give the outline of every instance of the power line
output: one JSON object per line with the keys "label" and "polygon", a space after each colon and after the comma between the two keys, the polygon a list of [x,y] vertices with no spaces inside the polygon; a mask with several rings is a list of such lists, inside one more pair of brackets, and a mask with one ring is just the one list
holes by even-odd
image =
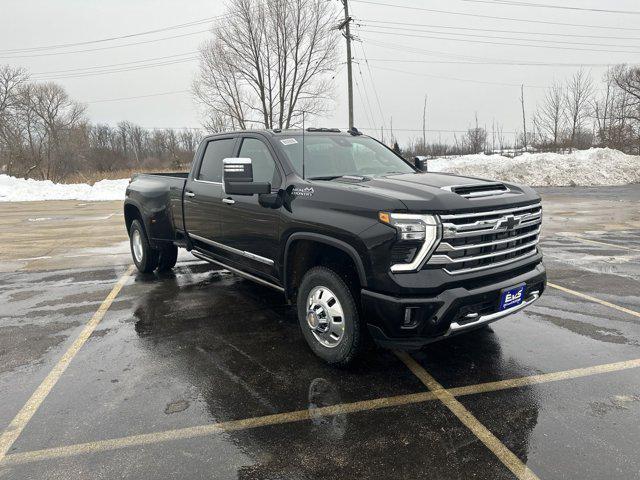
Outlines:
{"label": "power line", "polygon": [[461,0],[463,1],[477,3],[494,4],[514,6],[525,7],[532,7],[547,8],[580,11],[585,11],[598,13],[631,14],[639,15],[640,11],[617,10],[605,9],[591,8],[542,4],[509,0]]}
{"label": "power line", "polygon": [[203,33],[210,32],[208,28],[207,30],[201,30],[193,32],[154,39],[117,45],[87,49],[62,52],[55,52],[35,54],[14,56],[2,56],[1,59],[11,59],[28,58],[63,55],[99,51],[114,49],[123,47],[153,43],[160,41],[178,38],[195,35]]}
{"label": "power line", "polygon": [[115,36],[92,40],[71,43],[32,47],[28,47],[16,49],[10,49],[0,50],[1,54],[10,53],[23,53],[55,49],[94,44],[135,37],[177,29],[200,25],[218,20],[228,16],[228,14],[224,15],[209,17],[181,24],[173,25],[156,29],[134,33]]}
{"label": "power line", "polygon": [[640,31],[640,28],[598,25],[588,24],[582,24],[558,22],[538,20],[496,16],[488,15],[459,12],[455,12],[443,10],[432,9],[387,3],[371,1],[372,0],[351,0],[351,1],[365,4],[383,6],[436,13],[478,18],[485,18],[499,20],[503,20],[519,22],[566,26],[579,27],[596,28],[612,30],[617,30]]}
{"label": "power line", "polygon": [[[374,117],[369,98],[364,77],[359,63],[356,62],[362,85],[362,88],[364,92],[364,99],[362,98],[362,94],[360,92],[361,99],[366,101],[366,108],[365,113],[368,109],[367,119],[368,117],[368,123],[374,123]],[[356,85],[358,85],[358,82],[356,78]]]}
{"label": "power line", "polygon": [[[469,37],[493,39],[516,40],[530,42],[535,42],[557,44],[561,44],[587,46],[596,46],[620,48],[637,48],[637,45],[629,45],[609,44],[585,42],[573,42],[571,41],[539,39],[538,38],[532,39],[519,37],[510,37],[467,33],[449,32],[443,32],[430,30],[422,28],[404,28],[403,31],[420,32],[444,35],[448,35]],[[364,26],[371,26],[372,28],[393,30],[397,30],[398,27],[381,25],[367,25],[365,22]]]}
{"label": "power line", "polygon": [[384,112],[382,108],[379,95],[376,87],[376,83],[373,77],[370,66],[368,62],[366,53],[364,43],[360,38],[360,46],[364,57],[372,87],[373,89],[377,104],[380,115],[382,128],[386,127]]}
{"label": "power line", "polygon": [[368,19],[358,19],[356,23],[360,26],[360,22],[377,24],[377,23],[393,25],[425,27],[433,28],[476,31],[510,33],[530,35],[551,36],[578,38],[589,38],[615,40],[626,40],[633,41],[640,40],[640,37],[625,37],[606,35],[593,35],[551,32],[536,32],[517,30],[479,28],[434,24],[399,22],[380,20]]}
{"label": "power line", "polygon": [[[421,77],[427,77],[471,83],[490,85],[503,86],[516,87],[520,88],[523,84],[519,83],[517,84],[513,83],[495,82],[477,80],[466,78],[453,77],[440,75],[420,73],[384,67],[374,66],[374,69],[391,71],[394,72]],[[531,85],[524,84],[524,87],[529,88],[535,88],[544,89],[548,88],[547,86]]]}
{"label": "power line", "polygon": [[416,53],[428,55],[432,55],[438,57],[450,58],[464,60],[472,60],[492,62],[493,61],[502,61],[497,59],[467,55],[457,54],[449,52],[429,50],[416,47],[399,44],[387,41],[378,41],[367,37],[366,39],[367,43],[383,48],[399,51],[406,53]]}
{"label": "power line", "polygon": [[104,68],[115,67],[123,66],[160,60],[178,57],[183,57],[189,55],[194,55],[198,53],[198,51],[192,51],[180,54],[170,55],[159,57],[144,59],[133,61],[113,64],[94,66],[85,67],[81,67],[70,69],[41,72],[35,72],[31,75],[45,75],[54,74],[75,72],[84,73],[83,71],[87,71]]}
{"label": "power line", "polygon": [[557,50],[582,51],[609,53],[623,53],[627,54],[634,53],[640,53],[640,51],[612,50],[574,47],[566,47],[546,45],[538,45],[521,43],[505,42],[498,42],[483,40],[479,40],[456,38],[444,37],[432,35],[425,35],[407,34],[396,32],[375,31],[375,30],[366,29],[362,31],[377,34],[401,36],[419,38],[427,38],[444,40],[476,44],[478,43],[494,45],[519,46],[537,48],[543,48]]}
{"label": "power line", "polygon": [[375,62],[386,62],[409,63],[443,64],[472,65],[494,65],[517,66],[534,66],[557,67],[605,67],[614,65],[617,63],[564,63],[558,62],[554,63],[532,62],[502,61],[468,61],[444,60],[398,59],[373,58],[368,61]]}
{"label": "power line", "polygon": [[[373,123],[373,122],[366,105],[365,104],[364,97],[361,90],[360,85],[356,77],[355,82],[355,83],[358,95],[360,99],[360,102],[364,108],[362,109],[364,110],[366,119],[369,124]],[[364,89],[364,84],[363,87]]]}
{"label": "power line", "polygon": [[198,59],[195,55],[194,57],[169,61],[155,63],[126,68],[113,69],[95,72],[86,72],[73,75],[55,75],[47,77],[37,77],[36,80],[43,81],[62,79],[71,79],[88,77],[106,74],[126,72],[158,67],[177,64],[194,61]]}
{"label": "power line", "polygon": [[83,103],[90,104],[110,102],[122,101],[138,99],[168,95],[190,93],[190,90],[178,90],[176,91],[160,92],[158,93],[127,97],[104,99],[94,100],[82,102]]}
{"label": "power line", "polygon": [[[363,75],[361,67],[360,62],[357,62],[358,70],[360,75],[367,99],[367,103],[369,107],[371,114],[372,123],[376,123],[374,120],[375,115],[374,114],[374,108],[372,108],[369,101],[369,97],[366,86],[367,82],[364,75]],[[365,58],[364,49],[361,41],[359,41],[358,44]],[[380,119],[382,123],[384,121],[384,117],[382,113],[382,109],[380,109]],[[375,83],[370,76],[371,82],[371,87],[375,90]]]}

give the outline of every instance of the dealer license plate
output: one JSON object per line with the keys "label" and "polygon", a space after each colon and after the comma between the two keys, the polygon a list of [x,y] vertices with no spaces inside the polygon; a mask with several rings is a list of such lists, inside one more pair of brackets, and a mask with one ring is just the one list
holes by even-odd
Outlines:
{"label": "dealer license plate", "polygon": [[499,309],[501,311],[514,307],[522,303],[524,296],[524,292],[527,284],[522,284],[502,290],[500,298],[500,302]]}

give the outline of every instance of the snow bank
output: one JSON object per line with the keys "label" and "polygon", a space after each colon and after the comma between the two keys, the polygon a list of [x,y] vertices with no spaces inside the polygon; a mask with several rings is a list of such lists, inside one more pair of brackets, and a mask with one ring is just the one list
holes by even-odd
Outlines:
{"label": "snow bank", "polygon": [[0,173],[0,202],[58,200],[78,200],[89,201],[112,200],[123,200],[129,179],[111,180],[101,180],[93,185],[83,184],[57,184],[47,180],[46,181],[18,178],[6,175]]}
{"label": "snow bank", "polygon": [[[616,185],[640,183],[640,156],[627,155],[619,151],[605,148],[594,148],[588,150],[576,151],[571,154],[539,153],[527,153],[514,158],[505,157],[498,155],[468,155],[452,159],[440,158],[429,160],[428,165],[429,170],[526,184],[534,186],[581,186]],[[84,201],[123,200],[129,179],[98,181],[93,186],[86,184],[56,184],[50,181],[16,178],[0,173],[0,201],[80,200]]]}
{"label": "snow bank", "polygon": [[575,151],[570,154],[542,153],[528,153],[512,158],[495,155],[468,155],[452,159],[440,158],[428,160],[429,171],[434,171],[520,183],[536,186],[589,186],[640,183],[640,156],[627,155],[617,150],[605,148],[593,148],[588,150]]}

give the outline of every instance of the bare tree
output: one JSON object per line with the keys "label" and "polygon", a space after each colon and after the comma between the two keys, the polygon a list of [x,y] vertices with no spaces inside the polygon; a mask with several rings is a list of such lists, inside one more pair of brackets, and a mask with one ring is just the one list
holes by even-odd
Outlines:
{"label": "bare tree", "polygon": [[475,128],[469,128],[464,135],[462,140],[464,148],[470,153],[478,153],[482,152],[486,149],[487,135],[486,129],[478,126],[478,118],[476,112],[475,119]]}
{"label": "bare tree", "polygon": [[554,83],[546,92],[542,105],[536,113],[535,119],[538,127],[544,135],[549,137],[552,148],[556,150],[561,142],[562,132],[564,128],[564,106],[565,98],[564,89],[562,85],[558,83]]}
{"label": "bare tree", "polygon": [[224,125],[243,129],[255,123],[267,128],[287,128],[300,123],[303,115],[323,114],[332,93],[331,75],[335,69],[338,42],[340,38],[335,29],[336,16],[333,4],[324,0],[230,0],[227,10],[233,13],[219,23],[213,30],[213,39],[204,44],[200,51],[200,66],[193,88],[195,96],[205,109],[209,124],[219,127]]}
{"label": "bare tree", "polygon": [[20,90],[27,81],[28,76],[25,70],[7,65],[0,65],[0,158],[8,162],[4,165],[4,169],[11,172],[15,161],[19,160],[21,154],[20,149],[14,149],[17,145],[16,139],[21,137],[21,127],[20,123],[16,121],[17,110],[20,100]]}
{"label": "bare tree", "polygon": [[73,128],[77,127],[83,119],[85,107],[71,99],[62,87],[54,83],[31,84],[23,90],[24,103],[23,108],[27,109],[36,121],[35,127],[40,133],[45,145],[44,155],[40,160],[44,162],[38,167],[43,178],[57,180],[63,177],[68,171],[72,170],[70,163],[73,159],[65,145],[70,139],[69,135]]}
{"label": "bare tree", "polygon": [[565,114],[568,120],[569,128],[569,146],[571,152],[575,146],[577,136],[581,134],[587,119],[589,118],[591,101],[593,90],[591,78],[584,70],[578,70],[567,83],[564,97],[565,109]]}
{"label": "bare tree", "polygon": [[629,107],[628,117],[640,123],[640,66],[617,65],[614,69],[612,73],[613,80],[619,89],[627,95],[629,96],[628,108]]}
{"label": "bare tree", "polygon": [[527,131],[526,118],[524,98],[524,85],[521,85],[521,93],[520,98],[522,114],[523,128],[523,146],[525,150],[526,151],[528,144]]}
{"label": "bare tree", "polygon": [[28,75],[24,69],[17,67],[13,67],[9,65],[0,65],[0,122],[3,115],[7,110],[16,106],[19,100],[19,95],[18,95],[20,87],[26,83],[28,79]]}

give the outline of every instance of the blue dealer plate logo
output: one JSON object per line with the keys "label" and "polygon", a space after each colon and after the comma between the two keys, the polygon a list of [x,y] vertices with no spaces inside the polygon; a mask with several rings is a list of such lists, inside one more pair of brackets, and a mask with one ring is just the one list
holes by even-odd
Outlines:
{"label": "blue dealer plate logo", "polygon": [[526,286],[525,284],[503,290],[501,294],[499,310],[504,310],[518,305],[522,303]]}

